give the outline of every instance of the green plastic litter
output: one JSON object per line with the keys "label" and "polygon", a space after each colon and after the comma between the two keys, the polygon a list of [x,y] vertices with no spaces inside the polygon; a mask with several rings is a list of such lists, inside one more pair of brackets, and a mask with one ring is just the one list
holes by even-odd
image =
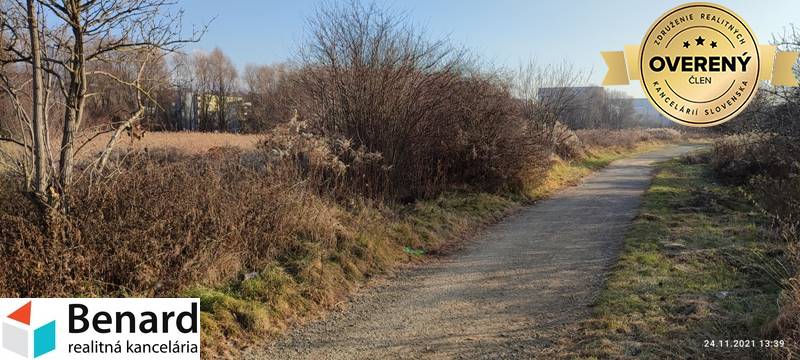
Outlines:
{"label": "green plastic litter", "polygon": [[403,250],[404,250],[405,253],[415,256],[421,256],[425,254],[425,250],[423,249],[414,249],[408,246],[405,246]]}

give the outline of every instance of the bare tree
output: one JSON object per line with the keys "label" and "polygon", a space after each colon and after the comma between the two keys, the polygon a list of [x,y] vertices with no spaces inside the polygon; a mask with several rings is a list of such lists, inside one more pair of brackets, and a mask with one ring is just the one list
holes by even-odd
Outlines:
{"label": "bare tree", "polygon": [[194,121],[194,107],[193,100],[196,90],[196,79],[192,57],[184,53],[176,53],[172,60],[173,71],[171,71],[172,81],[175,88],[175,92],[176,106],[174,107],[175,115],[173,130],[193,130],[197,128],[197,123],[187,123],[186,120]]}
{"label": "bare tree", "polygon": [[246,99],[252,105],[245,124],[247,131],[254,132],[266,130],[290,117],[287,97],[287,88],[290,82],[286,79],[290,76],[290,68],[284,64],[275,65],[246,65],[243,77],[246,93]]}
{"label": "bare tree", "polygon": [[238,76],[237,71],[230,58],[223,53],[220,48],[216,48],[208,55],[208,62],[211,73],[211,95],[214,97],[217,122],[217,129],[221,131],[225,131],[229,130],[229,106],[231,102],[231,97],[237,93],[238,88],[237,84]]}
{"label": "bare tree", "polygon": [[[758,132],[796,137],[800,136],[800,121],[796,120],[800,117],[800,87],[790,87],[774,86],[770,84],[763,84],[750,104],[744,112],[732,120],[719,127],[714,127],[720,131],[729,132],[749,133]],[[781,33],[773,36],[772,44],[776,45],[780,51],[800,51],[800,28],[792,24]],[[795,75],[800,77],[800,64],[795,64]]]}
{"label": "bare tree", "polygon": [[[117,126],[100,156],[95,163],[97,165],[93,170],[97,173],[102,172],[105,168],[115,145],[124,131],[131,131],[135,123],[141,121],[145,114],[146,108],[146,97],[151,97],[155,87],[160,86],[157,82],[149,88],[144,83],[147,68],[152,59],[160,55],[160,50],[154,49],[152,53],[138,54],[144,57],[140,62],[139,68],[134,79],[130,81],[117,77],[111,73],[106,76],[112,77],[117,81],[134,89],[136,104],[135,109],[121,125]],[[150,99],[155,102],[152,98]]]}
{"label": "bare tree", "polygon": [[[28,26],[31,49],[32,83],[32,95],[33,109],[32,116],[34,164],[34,194],[41,197],[46,195],[49,175],[46,168],[45,139],[45,117],[44,96],[42,68],[42,57],[39,32],[38,15],[34,0],[27,0]],[[45,202],[43,198],[38,201]]]}
{"label": "bare tree", "polygon": [[[41,142],[41,137],[36,136],[43,120],[40,103],[34,106],[41,98],[34,99],[32,87],[42,85],[41,76],[32,76],[34,58],[31,51],[35,42],[38,49],[40,40],[37,8],[32,3],[17,1],[0,1],[0,44],[3,48],[0,52],[0,89],[11,110],[8,118],[4,119],[4,131],[0,135],[0,145],[11,144],[12,149],[0,147],[4,162],[11,161],[11,170],[22,176],[27,189],[33,191],[37,200],[45,198],[45,192],[40,192],[44,178],[41,168],[36,166],[42,162],[35,160],[34,155],[41,155],[41,147],[35,149],[34,138]],[[37,71],[41,69],[41,58],[37,57],[38,62]],[[37,39],[31,42],[32,36]],[[13,156],[21,153],[24,156]],[[32,118],[34,110],[36,118]]]}
{"label": "bare tree", "polygon": [[[0,38],[9,38],[0,42],[4,45],[3,74],[9,66],[20,63],[29,65],[34,76],[31,90],[26,89],[25,83],[15,83],[5,74],[3,78],[3,90],[15,99],[18,117],[30,134],[16,140],[34,165],[34,192],[42,204],[52,209],[68,211],[70,189],[75,177],[76,154],[81,146],[76,143],[83,130],[94,132],[93,139],[98,132],[114,132],[112,139],[94,164],[93,173],[99,173],[104,168],[121,129],[129,129],[142,120],[148,99],[153,100],[152,89],[142,85],[147,66],[166,53],[172,52],[188,41],[196,41],[205,29],[195,33],[189,38],[181,37],[181,12],[170,11],[173,2],[169,0],[97,0],[91,1],[69,0],[33,0],[23,4],[16,0],[0,3]],[[87,100],[104,94],[90,91],[90,84],[101,77],[134,90],[137,105],[111,123],[111,129],[83,129]],[[49,125],[44,118],[47,110],[43,71],[47,73],[58,91],[58,100],[62,121]],[[100,64],[124,62],[130,57],[140,59],[137,75],[132,80],[104,68]],[[61,140],[55,156],[44,150],[51,145],[46,140],[48,127],[61,131]],[[33,109],[29,116],[21,94],[29,90]],[[38,19],[51,19],[52,24],[37,24],[37,12],[41,14]],[[49,176],[40,165],[52,163]],[[27,36],[19,33],[22,28],[29,29]]]}
{"label": "bare tree", "polygon": [[213,130],[213,122],[211,118],[211,104],[212,74],[208,56],[201,52],[195,52],[191,60],[194,73],[195,83],[194,88],[196,92],[195,96],[197,97],[198,109],[197,113],[200,130],[208,131]]}
{"label": "bare tree", "polygon": [[221,49],[216,48],[210,53],[196,52],[192,59],[194,71],[195,87],[197,92],[199,107],[200,128],[207,131],[214,130],[225,131],[229,129],[231,97],[238,93],[238,73],[230,58],[223,53]]}
{"label": "bare tree", "polygon": [[521,103],[523,115],[529,120],[530,129],[535,135],[542,136],[551,143],[551,148],[559,142],[561,137],[556,133],[558,121],[567,113],[578,110],[582,103],[582,97],[586,95],[579,85],[587,83],[591,74],[576,68],[570,63],[563,63],[555,65],[541,65],[534,60],[530,61],[520,66],[512,79],[512,86],[513,94]]}
{"label": "bare tree", "polygon": [[640,124],[640,119],[633,107],[631,97],[621,91],[604,89],[599,95],[593,98],[588,102],[586,111],[588,122],[584,124],[583,128],[596,128],[617,129],[634,127]]}
{"label": "bare tree", "polygon": [[[772,113],[765,117],[762,117],[761,125],[768,131],[794,136],[800,136],[800,121],[796,120],[800,117],[800,88],[796,87],[779,87],[767,86],[762,89],[767,93],[763,101],[771,104]],[[792,25],[785,29],[783,33],[774,37],[773,42],[781,51],[800,51],[800,27]],[[795,76],[800,77],[800,64],[795,64],[794,69]]]}

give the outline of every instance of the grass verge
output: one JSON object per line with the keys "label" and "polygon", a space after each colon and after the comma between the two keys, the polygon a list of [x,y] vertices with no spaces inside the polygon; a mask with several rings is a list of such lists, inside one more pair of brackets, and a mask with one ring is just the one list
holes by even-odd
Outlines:
{"label": "grass verge", "polygon": [[592,320],[582,324],[578,341],[572,350],[565,353],[572,358],[626,358],[649,359],[674,358],[763,358],[770,350],[761,348],[734,348],[732,342],[722,347],[706,347],[705,340],[718,340],[764,339],[763,327],[777,312],[782,244],[768,240],[761,230],[766,220],[735,187],[724,186],[712,181],[705,164],[693,164],[685,159],[677,159],[660,164],[653,182],[644,197],[640,213],[626,235],[623,252],[595,306]]}

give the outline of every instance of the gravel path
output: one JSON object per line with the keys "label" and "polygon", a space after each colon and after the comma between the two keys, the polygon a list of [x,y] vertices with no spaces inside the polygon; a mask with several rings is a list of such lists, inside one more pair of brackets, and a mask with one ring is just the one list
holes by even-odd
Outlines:
{"label": "gravel path", "polygon": [[548,347],[567,325],[589,317],[590,305],[602,285],[606,271],[613,263],[621,246],[624,232],[635,215],[642,194],[649,184],[654,162],[665,160],[698,148],[694,146],[674,146],[613,163],[605,169],[587,178],[581,185],[564,190],[548,199],[523,209],[500,223],[487,229],[474,241],[450,257],[414,268],[355,297],[343,311],[332,313],[325,319],[295,330],[269,347],[251,349],[246,359],[491,359],[550,358]]}

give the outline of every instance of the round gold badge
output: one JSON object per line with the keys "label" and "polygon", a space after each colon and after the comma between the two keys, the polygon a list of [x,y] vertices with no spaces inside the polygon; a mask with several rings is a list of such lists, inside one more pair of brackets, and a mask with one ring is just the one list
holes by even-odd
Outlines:
{"label": "round gold badge", "polygon": [[704,3],[689,3],[670,10],[650,27],[640,47],[639,66],[643,90],[654,106],[667,117],[683,125],[698,127],[706,127],[720,124],[731,119],[742,111],[752,98],[758,85],[759,73],[761,65],[758,44],[752,31],[742,19],[730,10],[716,4]]}

